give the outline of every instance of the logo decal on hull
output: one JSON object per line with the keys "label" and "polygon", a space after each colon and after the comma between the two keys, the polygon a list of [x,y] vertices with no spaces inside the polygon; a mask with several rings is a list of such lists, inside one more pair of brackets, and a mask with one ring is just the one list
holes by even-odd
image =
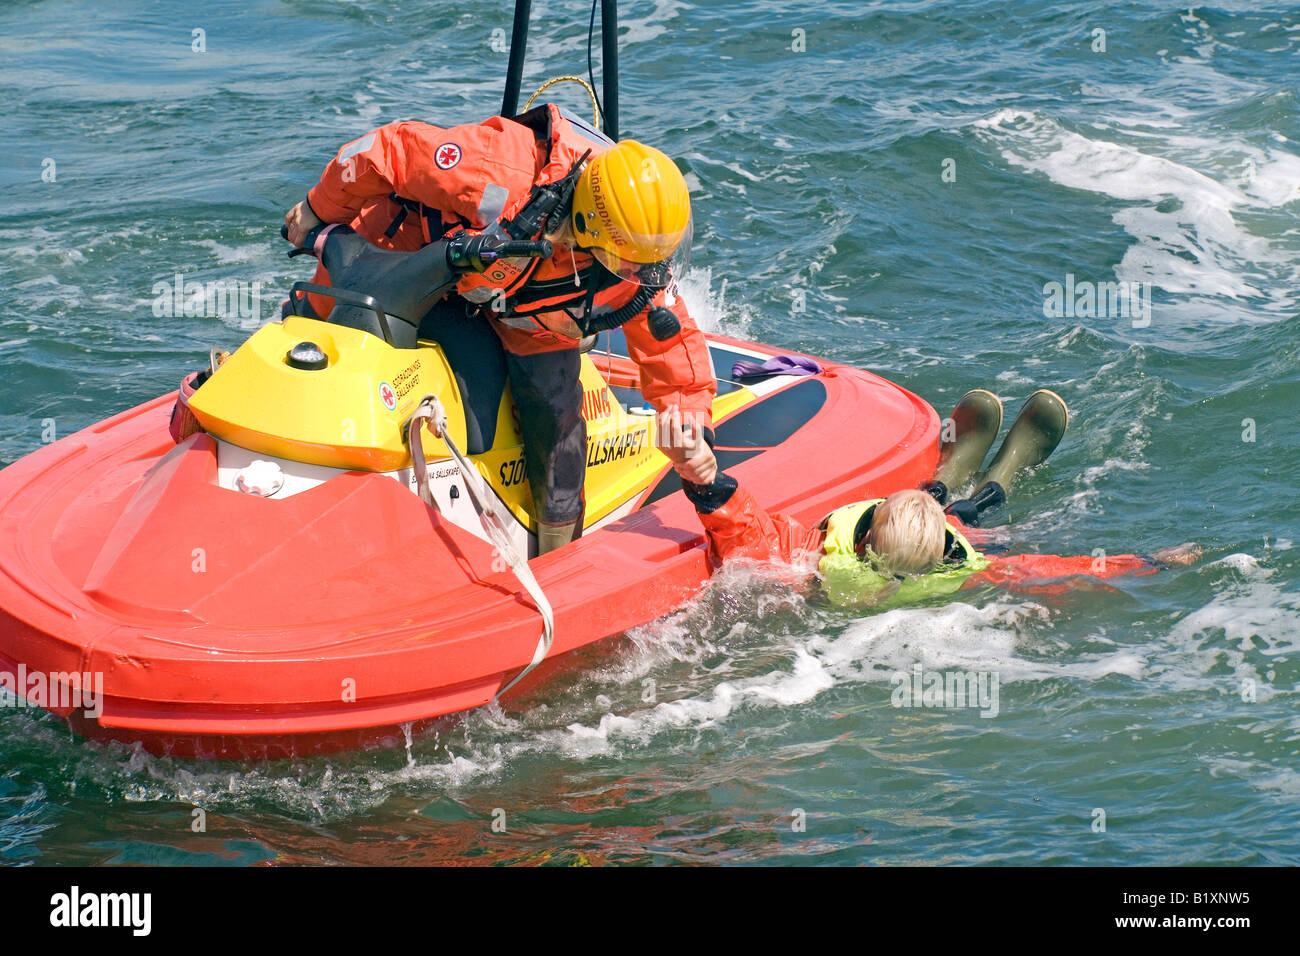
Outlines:
{"label": "logo decal on hull", "polygon": [[379,388],[379,397],[381,402],[388,411],[395,411],[397,403],[397,397],[390,383],[384,381]]}

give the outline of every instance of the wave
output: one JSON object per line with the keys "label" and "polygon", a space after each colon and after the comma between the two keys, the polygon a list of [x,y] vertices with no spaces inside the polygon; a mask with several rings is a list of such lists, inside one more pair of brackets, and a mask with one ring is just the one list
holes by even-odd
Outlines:
{"label": "wave", "polygon": [[[1135,239],[1113,271],[1120,280],[1146,282],[1172,295],[1249,301],[1250,311],[1279,317],[1292,311],[1297,301],[1293,288],[1299,276],[1296,237],[1270,225],[1291,220],[1276,213],[1300,199],[1300,158],[1283,150],[1174,134],[1168,126],[1147,127],[1145,149],[1123,142],[1118,129],[1114,139],[1074,131],[1040,112],[1006,108],[973,123],[976,134],[1012,165],[1047,177],[1055,184],[1126,204],[1114,211],[1112,220]],[[1206,154],[1210,145],[1220,160],[1203,171],[1159,151]]]}

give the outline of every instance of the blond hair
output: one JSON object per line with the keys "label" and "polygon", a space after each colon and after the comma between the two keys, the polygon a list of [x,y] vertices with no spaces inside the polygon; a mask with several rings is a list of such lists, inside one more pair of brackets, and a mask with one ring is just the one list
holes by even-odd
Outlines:
{"label": "blond hair", "polygon": [[942,509],[934,498],[924,491],[909,489],[892,494],[877,506],[873,515],[868,538],[869,545],[888,570],[894,573],[917,574],[927,572],[940,562],[944,550],[946,522]]}

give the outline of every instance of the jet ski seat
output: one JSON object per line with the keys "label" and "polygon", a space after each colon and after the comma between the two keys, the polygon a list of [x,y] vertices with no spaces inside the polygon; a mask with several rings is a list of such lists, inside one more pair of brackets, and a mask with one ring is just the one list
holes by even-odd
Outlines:
{"label": "jet ski seat", "polygon": [[457,276],[447,264],[444,243],[433,243],[413,252],[378,249],[346,226],[332,228],[325,236],[320,259],[338,289],[361,290],[374,299],[385,312],[391,338],[386,335],[373,309],[355,304],[340,296],[328,318],[330,322],[366,331],[387,338],[395,348],[416,348],[420,320],[454,285]]}

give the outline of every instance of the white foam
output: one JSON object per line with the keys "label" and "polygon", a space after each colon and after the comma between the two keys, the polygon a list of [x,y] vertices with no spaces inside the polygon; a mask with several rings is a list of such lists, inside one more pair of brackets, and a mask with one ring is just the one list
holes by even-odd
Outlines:
{"label": "white foam", "polygon": [[973,124],[978,128],[999,134],[1004,146],[1001,154],[1012,164],[1047,174],[1057,184],[1106,194],[1118,199],[1135,200],[1151,198],[1153,194],[1203,199],[1207,204],[1225,206],[1245,201],[1241,194],[1185,166],[1111,142],[1091,139],[1067,130],[1058,123],[1033,112],[1006,108]]}
{"label": "white foam", "polygon": [[1255,760],[1244,760],[1225,757],[1207,756],[1200,759],[1209,766],[1211,776],[1216,778],[1228,774],[1242,779],[1257,790],[1275,792],[1288,797],[1300,796],[1300,773],[1290,767],[1279,768],[1275,765]]}
{"label": "white foam", "polygon": [[1011,385],[1025,385],[1033,383],[1031,379],[1022,373],[1012,369],[1007,369],[997,374],[996,380]]}
{"label": "white foam", "polygon": [[1188,646],[1208,633],[1221,630],[1227,643],[1241,650],[1256,650],[1269,657],[1294,652],[1297,648],[1296,639],[1300,632],[1300,596],[1286,593],[1272,581],[1273,571],[1261,565],[1254,556],[1236,552],[1212,563],[1208,567],[1220,566],[1230,568],[1240,576],[1240,581],[1230,585],[1200,608],[1181,619],[1171,631],[1170,638]]}
{"label": "white foam", "polygon": [[679,284],[679,291],[696,323],[702,330],[740,339],[749,338],[749,331],[754,311],[747,303],[727,302],[728,284],[724,278],[714,290],[712,268],[690,268]]}
{"label": "white foam", "polygon": [[17,283],[12,287],[13,291],[20,293],[19,297],[26,308],[39,310],[58,302],[71,309],[84,301],[84,293],[81,287],[74,284],[61,282],[57,277],[51,274],[46,274]]}
{"label": "white foam", "polygon": [[1260,204],[1271,207],[1279,207],[1300,200],[1300,156],[1269,149],[1262,152],[1262,163],[1251,160],[1247,170],[1247,182],[1244,188],[1245,192]]}
{"label": "white foam", "polygon": [[[581,22],[582,31],[578,35],[568,22],[558,18],[553,19],[550,26],[544,18],[537,18],[529,34],[528,62],[533,64],[573,63],[575,57],[582,56],[584,64],[587,39],[587,19],[584,11]],[[656,0],[643,16],[634,16],[634,10],[642,9],[640,3],[630,9],[619,9],[619,49],[636,44],[648,44],[665,34],[684,5],[682,0]],[[536,75],[525,74],[524,95],[556,73],[553,69]],[[572,103],[588,103],[588,98],[575,87],[571,87],[577,94]],[[595,41],[598,56],[600,41],[600,25],[597,21]],[[547,95],[565,96],[563,86],[558,90],[548,90]],[[582,115],[590,119],[590,110],[584,105]],[[494,78],[489,85],[493,90],[498,83]]]}
{"label": "white foam", "polygon": [[380,105],[374,101],[375,98],[366,93],[358,91],[354,93],[353,98],[358,107],[356,115],[359,119],[366,120],[372,119],[380,115],[381,111]]}
{"label": "white foam", "polygon": [[[928,670],[993,671],[1002,683],[1066,677],[1092,681],[1113,673],[1139,678],[1147,671],[1146,657],[1128,648],[1070,658],[1033,660],[1017,653],[1049,619],[1048,612],[1038,604],[997,601],[981,607],[960,601],[940,608],[901,608],[859,620],[842,633],[811,633],[781,647],[782,664],[756,676],[718,681],[699,694],[617,714],[607,712],[594,721],[573,721],[561,731],[545,731],[533,740],[535,745],[583,758],[616,753],[625,746],[641,747],[665,731],[704,730],[724,725],[742,710],[798,708],[835,686],[854,683],[890,683],[894,675],[918,663]],[[645,628],[672,643],[681,641],[685,618]],[[603,675],[604,679],[620,680],[627,674]]]}
{"label": "white foam", "polygon": [[865,680],[887,681],[897,672],[905,672],[918,662],[926,670],[996,671],[1001,683],[1064,677],[1092,680],[1114,673],[1137,677],[1144,672],[1145,659],[1128,649],[1070,659],[1032,659],[1019,654],[1019,648],[1038,639],[1038,631],[1051,620],[1048,610],[1039,604],[998,600],[981,607],[960,600],[941,608],[901,608],[854,623],[840,639],[825,646],[825,657],[840,677],[855,673]]}
{"label": "white foam", "polygon": [[222,264],[235,264],[258,260],[266,260],[267,246],[265,242],[251,243],[236,247],[226,245],[211,239],[199,240],[198,245],[209,249],[217,261]]}
{"label": "white foam", "polygon": [[[1112,219],[1136,240],[1114,269],[1119,280],[1148,282],[1171,294],[1249,299],[1267,312],[1287,312],[1296,299],[1292,290],[1299,275],[1294,249],[1272,246],[1278,238],[1256,235],[1233,216],[1239,210],[1273,210],[1300,199],[1300,157],[1238,143],[1228,143],[1164,129],[1158,120],[1141,122],[1145,130],[1125,128],[1124,137],[1142,136],[1150,140],[1149,152],[1121,142],[1081,135],[1038,113],[1006,108],[974,123],[977,133],[995,144],[1009,164],[1048,176],[1054,183],[1127,203],[1147,201],[1150,205],[1129,206],[1116,210]],[[1156,154],[1161,150],[1181,154],[1183,161]],[[1204,164],[1206,173],[1189,165],[1192,160]]]}
{"label": "white foam", "polygon": [[1162,684],[1174,690],[1214,691],[1235,697],[1250,692],[1258,702],[1272,699],[1279,691],[1296,689],[1275,686],[1275,665],[1297,651],[1297,637],[1300,633],[1300,595],[1285,592],[1272,580],[1275,573],[1250,554],[1234,553],[1204,566],[1202,573],[1217,567],[1230,570],[1234,576],[1221,585],[1207,603],[1183,617],[1171,628],[1162,648],[1152,650],[1158,655],[1158,666],[1153,666],[1153,676]]}

